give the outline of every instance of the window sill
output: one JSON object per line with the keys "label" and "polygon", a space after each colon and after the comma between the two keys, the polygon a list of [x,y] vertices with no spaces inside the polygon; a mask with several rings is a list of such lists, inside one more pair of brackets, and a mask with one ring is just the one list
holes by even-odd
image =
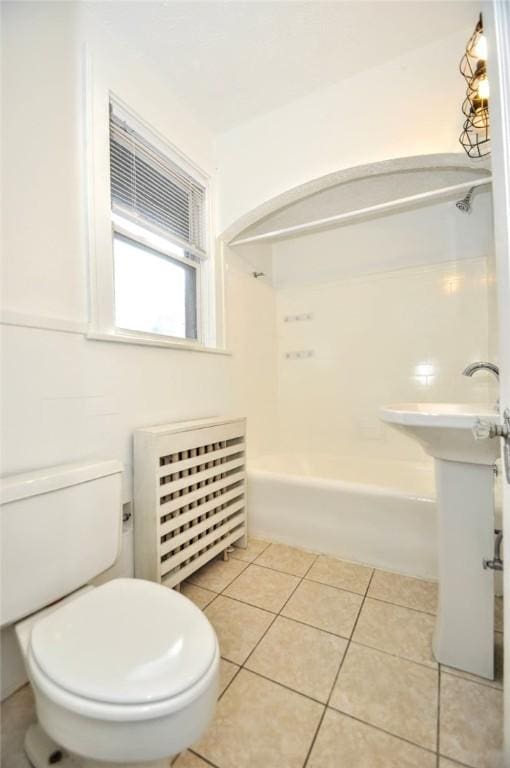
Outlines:
{"label": "window sill", "polygon": [[131,334],[127,332],[109,331],[100,331],[93,329],[89,329],[85,335],[89,340],[147,346],[190,351],[200,353],[205,353],[228,356],[232,354],[228,349],[205,346],[199,343],[194,343],[187,340],[168,339],[155,335],[139,335],[135,333]]}

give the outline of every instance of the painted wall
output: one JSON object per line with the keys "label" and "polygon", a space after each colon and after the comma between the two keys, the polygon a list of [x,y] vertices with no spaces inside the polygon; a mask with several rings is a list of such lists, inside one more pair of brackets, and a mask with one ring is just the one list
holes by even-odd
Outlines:
{"label": "painted wall", "polygon": [[390,158],[430,153],[459,151],[458,136],[461,129],[461,105],[463,98],[463,80],[458,71],[458,63],[472,29],[466,29],[430,45],[348,79],[337,85],[322,89],[223,134],[217,139],[220,198],[218,213],[219,232],[223,230],[246,212],[288,189],[340,169]]}
{"label": "painted wall", "polygon": [[[92,27],[85,6],[65,3],[4,3],[2,9],[3,130],[3,181],[4,187],[2,347],[2,473],[9,474],[54,464],[103,457],[117,458],[126,465],[124,499],[131,499],[131,434],[136,427],[169,421],[222,414],[248,416],[251,452],[268,451],[275,418],[276,367],[275,300],[273,291],[247,274],[244,264],[232,254],[227,269],[227,307],[232,299],[229,317],[232,354],[228,356],[91,341],[83,333],[87,319],[87,261],[83,155],[83,49],[86,44],[96,65],[111,82],[111,88],[202,167],[214,173],[213,140],[137,56],[109,38],[107,30]],[[11,633],[2,632],[4,681],[3,696],[23,681]],[[124,550],[119,571],[130,571],[132,538],[129,528],[124,535]]]}

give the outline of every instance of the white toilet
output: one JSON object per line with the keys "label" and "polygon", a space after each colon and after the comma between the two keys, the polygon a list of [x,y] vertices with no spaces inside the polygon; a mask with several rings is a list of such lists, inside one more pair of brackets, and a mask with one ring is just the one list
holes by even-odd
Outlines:
{"label": "white toilet", "polygon": [[187,748],[202,735],[213,717],[218,688],[219,648],[214,630],[202,612],[187,598],[159,584],[137,579],[115,579],[98,587],[82,586],[113,564],[119,553],[121,529],[121,465],[116,461],[67,465],[2,479],[0,483],[2,538],[2,582],[1,625],[14,624],[35,696],[38,724],[30,727],[24,745],[33,766],[101,766],[124,764],[140,766],[169,766],[169,758]]}

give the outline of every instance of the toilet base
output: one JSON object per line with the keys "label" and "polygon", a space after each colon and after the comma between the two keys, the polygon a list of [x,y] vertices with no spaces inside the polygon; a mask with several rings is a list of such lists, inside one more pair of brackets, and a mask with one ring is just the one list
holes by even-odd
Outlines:
{"label": "toilet base", "polygon": [[[24,744],[26,754],[33,768],[47,768],[52,764],[59,768],[118,768],[119,764],[110,762],[98,761],[86,758],[70,753],[61,747],[47,735],[39,724],[35,723],[30,726],[27,731]],[[167,759],[145,762],[129,763],[129,768],[168,768],[170,764],[170,755]]]}

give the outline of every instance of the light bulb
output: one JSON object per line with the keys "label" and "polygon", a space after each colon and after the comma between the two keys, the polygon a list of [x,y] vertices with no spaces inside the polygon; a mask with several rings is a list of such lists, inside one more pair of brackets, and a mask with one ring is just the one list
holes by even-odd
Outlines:
{"label": "light bulb", "polygon": [[484,101],[488,100],[490,91],[488,78],[485,76],[480,78],[478,82],[477,93],[480,100]]}
{"label": "light bulb", "polygon": [[484,60],[488,59],[487,58],[487,39],[482,32],[479,36],[477,41],[474,47],[473,52],[476,58]]}

